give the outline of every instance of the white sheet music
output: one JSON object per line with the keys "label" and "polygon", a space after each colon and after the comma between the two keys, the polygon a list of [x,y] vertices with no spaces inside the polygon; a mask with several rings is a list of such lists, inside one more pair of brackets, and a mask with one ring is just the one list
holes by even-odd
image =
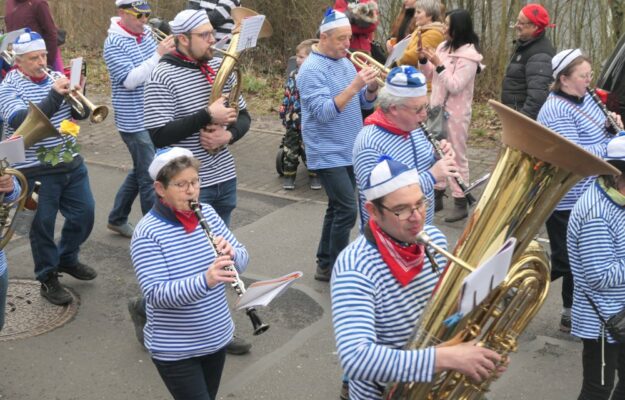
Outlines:
{"label": "white sheet music", "polygon": [[460,305],[460,314],[466,315],[484,300],[505,278],[509,269],[512,257],[516,244],[516,238],[512,237],[505,242],[497,253],[487,260],[477,268],[464,279],[463,288]]}
{"label": "white sheet music", "polygon": [[11,164],[18,163],[26,161],[25,156],[25,152],[23,140],[22,136],[15,136],[11,138],[0,142],[0,159],[5,159]]}
{"label": "white sheet music", "polygon": [[283,293],[295,280],[300,278],[304,273],[297,271],[275,279],[255,282],[248,287],[246,292],[240,297],[238,299],[235,305],[236,310],[258,306],[266,306],[274,299]]}
{"label": "white sheet music", "polygon": [[235,52],[240,52],[246,49],[255,47],[257,42],[258,37],[263,25],[265,19],[265,15],[257,15],[245,18],[244,18],[241,24],[241,29],[239,37],[239,41]]}
{"label": "white sheet music", "polygon": [[405,50],[411,39],[411,35],[409,35],[403,39],[395,45],[392,52],[388,58],[387,59],[385,65],[385,67],[390,67],[390,65],[402,56]]}
{"label": "white sheet music", "polygon": [[79,57],[71,60],[70,63],[71,67],[70,76],[70,87],[73,88],[79,85],[80,83],[82,72],[82,66],[83,58]]}

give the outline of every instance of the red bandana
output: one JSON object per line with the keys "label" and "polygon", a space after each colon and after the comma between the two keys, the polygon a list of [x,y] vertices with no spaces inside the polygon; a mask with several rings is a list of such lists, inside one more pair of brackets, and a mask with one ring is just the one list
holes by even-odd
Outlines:
{"label": "red bandana", "polygon": [[187,210],[177,210],[161,199],[161,203],[167,207],[172,210],[175,216],[182,225],[186,233],[190,233],[194,231],[199,223],[199,221],[195,213],[191,210],[185,211]]}
{"label": "red bandana", "polygon": [[16,69],[20,71],[25,77],[33,82],[33,83],[38,84],[39,84],[47,80],[48,78],[48,76],[44,74],[42,77],[35,77],[30,75],[26,73],[20,68],[17,66],[16,66],[11,69]]}
{"label": "red bandana", "polygon": [[198,62],[175,50],[172,53],[173,55],[182,60],[187,62],[192,63],[198,66],[210,84],[212,85],[214,80],[213,77],[216,76],[216,72],[205,62]]}
{"label": "red bandana", "polygon": [[143,38],[143,32],[139,33],[136,33],[129,30],[121,24],[121,21],[117,21],[118,25],[126,32],[131,35],[135,37],[136,41],[140,44],[142,42]]}
{"label": "red bandana", "polygon": [[424,256],[425,254],[423,246],[415,243],[407,246],[402,246],[380,229],[378,225],[370,218],[369,226],[383,260],[388,266],[392,274],[403,287],[408,284],[422,271],[424,264]]}
{"label": "red bandana", "polygon": [[397,127],[391,122],[387,118],[385,114],[384,114],[379,107],[377,110],[366,118],[363,125],[375,125],[380,127],[394,134],[403,136],[406,140],[409,137],[410,133],[409,131],[405,131]]}

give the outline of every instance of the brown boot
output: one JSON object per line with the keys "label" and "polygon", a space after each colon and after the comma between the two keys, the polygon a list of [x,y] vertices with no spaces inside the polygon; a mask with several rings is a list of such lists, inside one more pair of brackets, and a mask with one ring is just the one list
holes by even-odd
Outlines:
{"label": "brown boot", "polygon": [[435,189],[435,212],[439,212],[439,211],[443,210],[444,206],[443,200],[445,196],[445,190],[443,189],[444,190]]}
{"label": "brown boot", "polygon": [[451,214],[444,218],[444,222],[454,222],[462,220],[468,216],[468,211],[467,202],[466,198],[454,198],[454,208],[451,213]]}

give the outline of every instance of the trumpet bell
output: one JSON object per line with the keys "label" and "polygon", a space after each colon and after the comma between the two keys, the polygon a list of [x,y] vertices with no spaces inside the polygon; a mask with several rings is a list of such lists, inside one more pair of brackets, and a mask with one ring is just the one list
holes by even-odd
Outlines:
{"label": "trumpet bell", "polygon": [[46,116],[38,107],[31,102],[29,102],[29,110],[25,120],[15,132],[12,136],[22,136],[24,143],[24,148],[27,149],[44,139],[51,137],[58,136],[59,133]]}

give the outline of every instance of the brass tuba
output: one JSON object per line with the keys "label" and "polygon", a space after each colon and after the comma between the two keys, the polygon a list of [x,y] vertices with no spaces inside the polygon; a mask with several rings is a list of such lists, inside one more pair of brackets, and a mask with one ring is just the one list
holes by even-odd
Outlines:
{"label": "brass tuba", "polygon": [[[27,199],[28,185],[26,178],[22,173],[15,169],[9,168],[9,163],[5,158],[0,161],[0,176],[7,175],[15,176],[19,182],[21,187],[21,192],[19,197],[15,200],[8,203],[4,203],[5,193],[0,193],[0,251],[7,245],[15,231],[17,218],[16,217],[19,212],[23,211]],[[11,210],[14,209],[13,215],[11,217]]]}
{"label": "brass tuba", "polygon": [[[228,106],[238,111],[238,101],[242,87],[242,74],[238,66],[240,53],[236,51],[239,41],[241,23],[245,18],[258,15],[255,11],[244,7],[237,7],[232,9],[231,16],[235,24],[230,43],[227,50],[221,50],[213,47],[213,51],[216,51],[222,54],[223,59],[213,83],[211,93],[208,104],[210,105],[219,99],[223,94],[223,90],[231,74],[234,73],[236,78],[235,84],[228,95]],[[272,36],[272,28],[269,22],[265,18],[258,39],[265,38]],[[218,152],[222,149],[215,149],[212,155]]]}
{"label": "brass tuba", "polygon": [[[490,104],[498,113],[503,125],[502,137],[503,147],[489,182],[454,250],[454,255],[465,263],[449,261],[446,270],[405,349],[420,349],[438,345],[442,346],[477,339],[477,345],[492,349],[505,358],[517,349],[517,339],[541,307],[549,287],[549,264],[541,247],[532,239],[562,197],[583,177],[598,175],[619,175],[618,170],[564,138],[523,115],[491,99]],[[447,326],[445,320],[456,313],[463,282],[472,266],[478,266],[497,251],[510,236],[517,239],[510,269],[504,282],[477,307],[456,325]],[[493,378],[478,385],[454,370],[436,374],[432,382],[389,383],[384,394],[384,399],[482,399]]]}
{"label": "brass tuba", "polygon": [[17,130],[13,133],[11,137],[22,136],[25,150],[29,148],[40,141],[47,138],[59,135],[59,133],[46,116],[38,107],[31,102],[29,102],[29,110],[27,116]]}

